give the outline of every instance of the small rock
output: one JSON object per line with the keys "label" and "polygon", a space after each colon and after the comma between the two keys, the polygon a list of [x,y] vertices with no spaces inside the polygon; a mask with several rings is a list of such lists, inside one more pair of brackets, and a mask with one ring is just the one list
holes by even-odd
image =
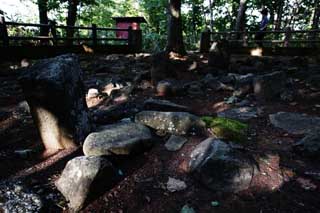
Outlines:
{"label": "small rock", "polygon": [[231,96],[225,100],[225,103],[228,104],[234,104],[238,102],[240,100],[235,96]]}
{"label": "small rock", "polygon": [[188,84],[188,88],[187,91],[190,96],[199,96],[203,95],[204,92],[203,91],[202,87],[200,83],[194,82],[196,83],[193,83],[189,85]]}
{"label": "small rock", "polygon": [[211,204],[211,206],[216,207],[220,205],[218,201],[212,201]]}
{"label": "small rock", "polygon": [[106,85],[101,88],[102,93],[106,93],[109,97],[113,91],[122,89],[125,86],[119,83],[114,83],[112,82]]}
{"label": "small rock", "polygon": [[293,90],[286,90],[280,94],[280,97],[282,101],[289,102],[293,102],[295,98],[295,94]]}
{"label": "small rock", "polygon": [[99,93],[99,91],[98,90],[94,88],[90,88],[88,91],[87,96],[87,98],[94,98],[98,97]]}
{"label": "small rock", "polygon": [[95,110],[93,113],[92,117],[94,118],[95,123],[100,124],[98,125],[105,124],[110,124],[118,121],[124,118],[134,117],[135,114],[141,110],[141,106],[130,102],[126,102],[118,104],[112,105],[111,105],[107,107],[103,107]]}
{"label": "small rock", "polygon": [[171,192],[181,191],[187,188],[187,186],[185,182],[174,178],[169,177],[169,179],[167,183],[167,190]]}
{"label": "small rock", "polygon": [[250,105],[250,101],[248,100],[243,100],[235,104],[235,106],[240,107],[245,107]]}
{"label": "small rock", "polygon": [[182,148],[183,145],[188,141],[187,138],[180,136],[172,135],[166,143],[165,146],[168,151],[176,151]]}
{"label": "small rock", "polygon": [[22,158],[28,158],[32,156],[33,153],[34,155],[34,151],[31,149],[27,149],[23,150],[15,150],[14,153],[15,154],[19,157]]}
{"label": "small rock", "polygon": [[170,81],[166,81],[165,80],[161,81],[157,84],[156,89],[158,95],[161,96],[169,96],[173,94],[173,86],[171,82]]}
{"label": "small rock", "polygon": [[189,205],[184,205],[183,208],[182,208],[180,213],[196,213],[194,209],[193,208],[188,206]]}

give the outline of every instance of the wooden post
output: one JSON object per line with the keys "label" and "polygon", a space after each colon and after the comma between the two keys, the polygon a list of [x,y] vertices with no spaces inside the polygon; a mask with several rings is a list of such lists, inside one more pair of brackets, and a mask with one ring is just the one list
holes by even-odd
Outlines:
{"label": "wooden post", "polygon": [[55,47],[57,44],[57,39],[56,26],[56,22],[54,21],[49,21],[51,34],[52,34],[52,42]]}
{"label": "wooden post", "polygon": [[9,41],[7,28],[4,16],[0,16],[0,35],[3,42],[3,46],[9,46]]}
{"label": "wooden post", "polygon": [[140,30],[133,30],[131,26],[128,29],[128,45],[130,49],[130,52],[136,53],[141,51],[142,47],[142,31]]}
{"label": "wooden post", "polygon": [[210,30],[208,30],[206,31],[201,33],[200,48],[200,52],[202,53],[209,52],[210,48],[211,38],[210,39],[211,35],[211,34]]}
{"label": "wooden post", "polygon": [[96,47],[97,45],[97,25],[96,24],[92,24],[92,34],[93,46]]}
{"label": "wooden post", "polygon": [[243,47],[248,47],[248,35],[246,31],[241,32],[243,33],[242,36],[243,43]]}
{"label": "wooden post", "polygon": [[287,27],[285,31],[287,32],[285,32],[284,47],[289,47],[289,42],[291,38],[291,28],[289,27]]}
{"label": "wooden post", "polygon": [[130,52],[134,52],[134,46],[133,33],[132,26],[129,26],[128,31],[128,42],[129,50]]}

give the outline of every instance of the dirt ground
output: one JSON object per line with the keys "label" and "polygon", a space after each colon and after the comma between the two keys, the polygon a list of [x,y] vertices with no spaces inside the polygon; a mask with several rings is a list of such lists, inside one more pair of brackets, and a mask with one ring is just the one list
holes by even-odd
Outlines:
{"label": "dirt ground", "polygon": [[[295,80],[297,89],[305,94],[304,98],[298,99],[293,102],[259,103],[253,103],[264,110],[260,116],[249,121],[249,130],[250,142],[246,150],[256,156],[261,156],[269,153],[274,157],[266,167],[260,169],[270,175],[259,179],[256,187],[234,194],[211,191],[199,183],[186,172],[186,167],[190,153],[196,145],[206,138],[192,135],[182,149],[176,152],[170,152],[165,149],[164,144],[168,136],[158,137],[154,147],[142,154],[123,157],[110,157],[110,161],[123,172],[123,176],[118,181],[111,183],[109,188],[97,192],[82,212],[109,212],[120,213],[180,212],[183,206],[187,204],[197,212],[238,213],[257,212],[262,213],[271,212],[320,212],[320,165],[318,159],[312,159],[296,154],[292,149],[292,144],[301,138],[301,135],[292,135],[273,127],[269,122],[268,115],[280,111],[297,112],[320,116],[320,98],[319,91],[315,91],[307,86],[305,81],[297,76]],[[58,178],[68,159],[81,154],[81,149],[62,152],[46,159],[40,157],[42,149],[40,137],[30,115],[24,112],[23,94],[17,80],[20,70],[15,69],[19,62],[4,62],[0,66],[0,180],[16,177],[25,177],[28,185],[35,189],[35,193],[39,194],[46,205],[43,212],[68,212],[67,203],[57,191],[53,182]],[[101,56],[80,56],[81,65],[85,73],[85,82],[88,89],[93,82],[111,77],[118,76],[124,79],[134,77],[136,70],[144,66],[146,70],[150,67],[148,58],[140,61],[133,58],[114,60],[109,57]],[[150,97],[164,99],[190,107],[195,115],[214,115],[218,112],[230,106],[223,102],[225,98],[230,96],[232,92],[219,92],[207,91],[203,96],[193,97],[186,95],[167,97],[158,97],[152,87],[142,90],[138,90],[133,93],[132,100],[141,103]],[[167,191],[165,185],[169,177],[173,177],[185,181],[188,187],[183,191],[171,193]],[[203,72],[191,73],[182,73],[180,77],[187,79],[199,79],[206,74],[205,68]],[[117,72],[108,68],[111,63],[113,67],[122,67],[123,60],[127,60],[132,70]],[[31,153],[26,156],[18,155],[16,150],[32,149]],[[207,65],[206,56],[199,57],[199,65],[204,69]],[[276,176],[281,171],[284,180],[280,180]],[[214,201],[218,202],[219,206],[211,205]],[[106,106],[111,103],[105,101]]]}

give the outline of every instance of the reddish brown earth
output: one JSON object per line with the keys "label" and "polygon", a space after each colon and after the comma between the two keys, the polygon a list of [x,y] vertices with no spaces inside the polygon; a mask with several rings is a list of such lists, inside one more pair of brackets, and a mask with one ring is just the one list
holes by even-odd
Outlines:
{"label": "reddish brown earth", "polygon": [[[291,103],[282,102],[261,104],[256,104],[264,107],[263,115],[249,121],[251,142],[246,148],[247,152],[257,157],[272,153],[268,164],[261,164],[261,173],[267,174],[253,179],[255,187],[235,194],[215,192],[209,190],[195,180],[187,172],[187,162],[190,153],[196,145],[204,139],[194,136],[178,152],[169,152],[164,147],[165,136],[159,139],[151,150],[136,156],[110,158],[114,165],[124,173],[122,180],[113,183],[109,189],[104,189],[95,195],[83,212],[112,212],[116,213],[127,212],[163,212],[167,213],[180,211],[185,204],[193,207],[196,212],[234,212],[238,213],[257,212],[320,212],[320,166],[317,160],[312,160],[296,154],[292,151],[291,145],[303,136],[289,134],[271,126],[268,120],[268,114],[280,111],[305,113],[320,116],[320,110],[314,106],[319,103],[319,96],[308,98],[313,92],[307,87],[303,81],[299,81],[296,86],[305,94],[304,98]],[[18,70],[11,70],[10,66],[17,64],[10,62],[0,64],[0,111],[9,112],[0,116],[0,180],[4,180],[10,177],[26,177],[27,183],[31,186],[39,186],[43,189],[39,194],[46,202],[45,212],[68,212],[67,204],[61,195],[58,195],[59,202],[53,202],[45,197],[50,194],[58,194],[54,186],[54,182],[59,176],[66,162],[73,157],[81,154],[81,149],[61,152],[46,159],[41,158],[42,147],[39,136],[30,116],[19,116],[11,113],[24,98],[22,92],[17,83]],[[188,96],[174,97],[165,97],[168,100],[191,107],[196,115],[213,115],[217,112],[229,107],[223,103],[224,98],[230,96],[231,92],[215,93],[209,91],[205,96],[192,98]],[[94,77],[100,79],[104,76],[115,75],[111,72],[100,70],[98,75],[88,71],[98,63],[94,58],[81,57],[81,64],[86,72],[86,80]],[[185,181],[188,187],[185,191],[171,193],[166,190],[166,184],[169,176]],[[135,93],[133,98],[140,101],[156,95],[150,87],[149,89]],[[14,150],[31,149],[35,151],[32,155],[22,158],[16,155]],[[198,79],[200,74],[196,73],[185,73],[180,76]],[[211,205],[211,201],[218,201],[220,205],[215,207]],[[282,174],[283,179],[278,178],[278,174]],[[205,62],[200,66],[206,66]],[[107,100],[104,104],[108,104]]]}

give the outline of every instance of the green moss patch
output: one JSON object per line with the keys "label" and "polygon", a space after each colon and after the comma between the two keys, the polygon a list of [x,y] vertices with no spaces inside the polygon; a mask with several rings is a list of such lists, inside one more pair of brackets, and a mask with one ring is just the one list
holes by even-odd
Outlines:
{"label": "green moss patch", "polygon": [[207,128],[210,128],[214,135],[219,138],[235,142],[240,142],[242,143],[247,141],[247,135],[248,125],[235,120],[230,119],[226,118],[215,118],[207,116],[201,118],[206,124]]}

